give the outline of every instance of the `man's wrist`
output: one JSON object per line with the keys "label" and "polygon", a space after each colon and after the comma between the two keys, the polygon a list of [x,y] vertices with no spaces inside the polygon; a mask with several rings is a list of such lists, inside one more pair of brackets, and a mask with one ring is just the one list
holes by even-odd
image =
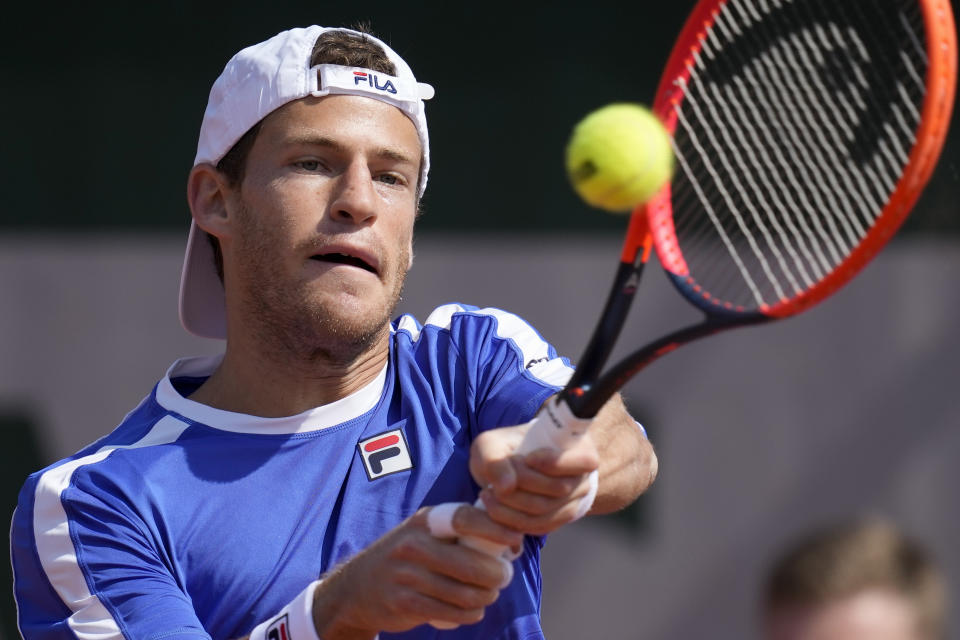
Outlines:
{"label": "man's wrist", "polygon": [[362,629],[353,625],[350,620],[345,619],[346,608],[344,602],[350,602],[350,596],[342,593],[343,582],[346,578],[346,568],[342,566],[327,574],[318,582],[312,597],[312,619],[316,633],[321,640],[377,640],[378,636],[376,630]]}
{"label": "man's wrist", "polygon": [[264,622],[256,626],[249,635],[249,640],[266,640],[273,637],[287,638],[291,640],[320,640],[314,620],[313,609],[314,593],[320,584],[319,580],[311,583],[287,605],[276,614]]}

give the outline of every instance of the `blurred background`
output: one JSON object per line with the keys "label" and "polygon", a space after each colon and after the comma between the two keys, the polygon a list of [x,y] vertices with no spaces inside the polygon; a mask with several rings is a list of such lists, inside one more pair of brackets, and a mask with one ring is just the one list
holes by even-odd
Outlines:
{"label": "blurred background", "polygon": [[[625,220],[590,211],[575,198],[565,179],[562,158],[568,131],[588,111],[613,101],[650,102],[674,38],[693,2],[627,3],[604,0],[569,7],[563,3],[315,3],[236,1],[229,3],[78,3],[52,10],[42,2],[5,10],[0,53],[3,83],[0,200],[0,502],[8,518],[24,476],[110,431],[179,356],[220,351],[220,343],[192,338],[179,327],[176,310],[178,280],[189,217],[183,192],[209,87],[233,52],[291,26],[371,24],[438,93],[428,105],[433,165],[402,310],[423,319],[435,306],[453,300],[508,309],[526,318],[572,360],[580,354],[609,283]],[[814,527],[863,514],[885,515],[929,548],[946,572],[955,596],[960,585],[960,408],[955,401],[960,382],[960,205],[960,126],[956,117],[934,178],[899,236],[842,294],[795,320],[717,337],[681,350],[642,373],[624,392],[634,413],[645,423],[661,458],[656,486],[625,513],[582,521],[552,536],[545,551],[543,621],[550,638],[755,638],[758,588],[767,565],[783,546]],[[641,342],[690,314],[653,267],[621,343]],[[0,598],[0,639],[17,637],[10,595]],[[960,610],[952,605],[952,637],[960,637]],[[9,584],[9,567],[1,566],[0,578]]]}

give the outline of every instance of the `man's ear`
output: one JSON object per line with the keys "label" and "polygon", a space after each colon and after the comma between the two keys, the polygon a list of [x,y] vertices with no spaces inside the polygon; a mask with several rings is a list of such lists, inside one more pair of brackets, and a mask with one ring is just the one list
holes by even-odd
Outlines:
{"label": "man's ear", "polygon": [[216,237],[221,238],[229,235],[229,220],[227,201],[232,190],[225,178],[212,164],[202,163],[193,167],[188,178],[187,197],[193,220],[199,228]]}

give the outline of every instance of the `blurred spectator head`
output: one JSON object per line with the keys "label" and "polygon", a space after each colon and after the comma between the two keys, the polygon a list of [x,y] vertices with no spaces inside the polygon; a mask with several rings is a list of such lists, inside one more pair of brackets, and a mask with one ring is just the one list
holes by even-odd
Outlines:
{"label": "blurred spectator head", "polygon": [[818,532],[804,539],[781,556],[772,567],[765,587],[762,613],[764,640],[942,640],[946,637],[945,622],[946,594],[943,578],[925,549],[902,535],[895,527],[885,522],[872,520],[849,523]]}

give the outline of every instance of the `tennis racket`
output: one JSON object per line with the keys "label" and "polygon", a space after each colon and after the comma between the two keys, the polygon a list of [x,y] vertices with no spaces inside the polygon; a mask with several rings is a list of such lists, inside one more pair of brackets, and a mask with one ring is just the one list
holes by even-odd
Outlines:
{"label": "tennis racket", "polygon": [[[801,313],[838,291],[876,255],[904,221],[930,176],[943,145],[952,108],[957,68],[956,33],[948,0],[701,0],[695,5],[669,57],[652,107],[671,134],[677,169],[670,183],[632,214],[613,285],[591,339],[568,385],[536,416],[519,453],[546,446],[563,450],[578,439],[605,402],[636,373],[682,344],[732,328],[764,323]],[[654,248],[677,292],[704,315],[700,322],[676,330],[636,350],[604,372],[603,368],[623,325],[646,263]],[[482,541],[461,541],[496,554],[503,551]]]}
{"label": "tennis racket", "polygon": [[[943,144],[952,109],[957,67],[956,33],[948,0],[701,0],[688,19],[668,61],[653,107],[672,135],[678,171],[670,184],[632,215],[616,277],[602,316],[574,375],[559,397],[575,417],[590,418],[631,377],[661,356],[690,341],[734,327],[757,324],[798,314],[835,293],[872,259],[904,221],[931,174]],[[679,294],[704,313],[704,321],[678,330],[639,349],[601,375],[601,371],[623,324],[652,245]]]}

